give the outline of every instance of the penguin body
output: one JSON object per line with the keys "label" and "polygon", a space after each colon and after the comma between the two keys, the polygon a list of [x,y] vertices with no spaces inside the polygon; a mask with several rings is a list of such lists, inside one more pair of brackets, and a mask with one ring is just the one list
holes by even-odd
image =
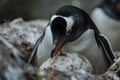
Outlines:
{"label": "penguin body", "polygon": [[106,58],[108,57],[104,55],[107,55],[103,53],[105,52],[103,51],[101,46],[100,48],[97,43],[96,45],[96,40],[94,36],[94,34],[95,34],[93,30],[87,30],[86,32],[82,34],[82,36],[78,39],[65,45],[65,47],[64,45],[62,49],[61,49],[63,53],[69,52],[70,53],[77,52],[86,57],[91,63],[94,69],[95,70],[100,69],[101,71],[105,71],[110,65],[110,61]]}
{"label": "penguin body", "polygon": [[37,62],[37,66],[39,66],[46,60],[51,56],[51,58],[55,57],[55,56],[66,53],[79,53],[87,58],[91,63],[96,72],[98,70],[105,71],[110,65],[110,64],[114,62],[115,57],[110,45],[109,42],[106,37],[101,34],[87,13],[80,9],[76,7],[70,6],[64,6],[56,11],[54,15],[52,16],[50,21],[48,25],[46,27],[42,37],[37,41],[32,54],[34,54],[30,57],[29,62],[30,63],[33,57],[33,55],[37,56],[35,57]]}

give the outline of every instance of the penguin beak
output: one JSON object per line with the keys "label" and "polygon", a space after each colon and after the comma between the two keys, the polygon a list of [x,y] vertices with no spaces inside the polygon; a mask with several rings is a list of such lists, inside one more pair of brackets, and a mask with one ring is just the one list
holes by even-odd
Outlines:
{"label": "penguin beak", "polygon": [[120,10],[120,3],[119,3],[117,4],[116,5],[117,9]]}
{"label": "penguin beak", "polygon": [[52,58],[57,55],[60,50],[62,47],[66,39],[66,37],[62,39],[54,48],[51,53],[51,58]]}

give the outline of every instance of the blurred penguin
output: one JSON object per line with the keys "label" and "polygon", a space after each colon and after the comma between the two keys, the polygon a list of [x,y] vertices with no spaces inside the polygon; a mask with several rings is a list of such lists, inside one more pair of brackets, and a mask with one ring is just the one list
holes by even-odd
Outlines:
{"label": "blurred penguin", "polygon": [[111,43],[114,51],[120,51],[120,47],[119,43],[120,39],[120,34],[119,36],[120,32],[120,0],[103,0],[99,5],[92,10],[91,14],[91,18],[92,18],[94,22],[98,27],[101,32],[102,33],[106,36],[107,36]]}

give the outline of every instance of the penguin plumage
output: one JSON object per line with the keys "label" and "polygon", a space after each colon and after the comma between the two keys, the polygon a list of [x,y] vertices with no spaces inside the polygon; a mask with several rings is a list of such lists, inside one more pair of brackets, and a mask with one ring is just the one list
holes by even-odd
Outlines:
{"label": "penguin plumage", "polygon": [[101,34],[91,19],[87,13],[80,9],[76,7],[72,6],[65,6],[60,8],[59,8],[51,18],[49,22],[44,31],[43,35],[37,41],[32,54],[28,61],[30,64],[34,57],[36,60],[33,62],[37,62],[37,66],[39,66],[46,60],[50,57],[52,58],[62,53],[63,54],[67,53],[66,52],[70,53],[75,52],[79,53],[87,58],[91,63],[96,72],[98,70],[105,71],[114,61],[115,57],[110,45],[110,44],[106,37]]}

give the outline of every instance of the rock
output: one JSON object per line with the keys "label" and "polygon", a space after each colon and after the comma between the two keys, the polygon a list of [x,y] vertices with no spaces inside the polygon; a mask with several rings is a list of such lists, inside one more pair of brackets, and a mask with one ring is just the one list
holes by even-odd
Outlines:
{"label": "rock", "polygon": [[77,71],[81,69],[82,69],[88,72],[92,73],[92,68],[93,70],[92,66],[88,60],[83,56],[76,53],[70,53],[72,54],[68,53],[65,55],[60,55],[53,58],[52,59],[50,58],[41,65],[39,69],[42,70],[46,70],[51,69],[55,70],[53,69],[63,72],[72,72]]}
{"label": "rock", "polygon": [[117,57],[118,59],[120,56],[120,52],[116,51],[115,54]]}
{"label": "rock", "polygon": [[12,43],[14,43],[18,45],[22,44],[21,43],[26,41],[27,42],[32,43],[30,44],[35,44],[36,40],[41,36],[45,27],[48,23],[48,21],[44,20],[37,20],[26,22],[21,18],[18,18],[16,19],[11,22],[2,24],[0,27],[0,34],[6,38]]}
{"label": "rock", "polygon": [[5,39],[11,43],[17,48],[21,51],[20,52],[26,57],[23,57],[26,62],[27,62],[28,58],[29,57],[33,47],[36,41],[42,34],[46,25],[48,24],[48,21],[46,20],[42,20],[38,19],[40,20],[27,21],[27,22],[25,21],[21,18],[17,18],[10,22],[6,22],[6,23],[0,25],[0,35],[4,37]]}

